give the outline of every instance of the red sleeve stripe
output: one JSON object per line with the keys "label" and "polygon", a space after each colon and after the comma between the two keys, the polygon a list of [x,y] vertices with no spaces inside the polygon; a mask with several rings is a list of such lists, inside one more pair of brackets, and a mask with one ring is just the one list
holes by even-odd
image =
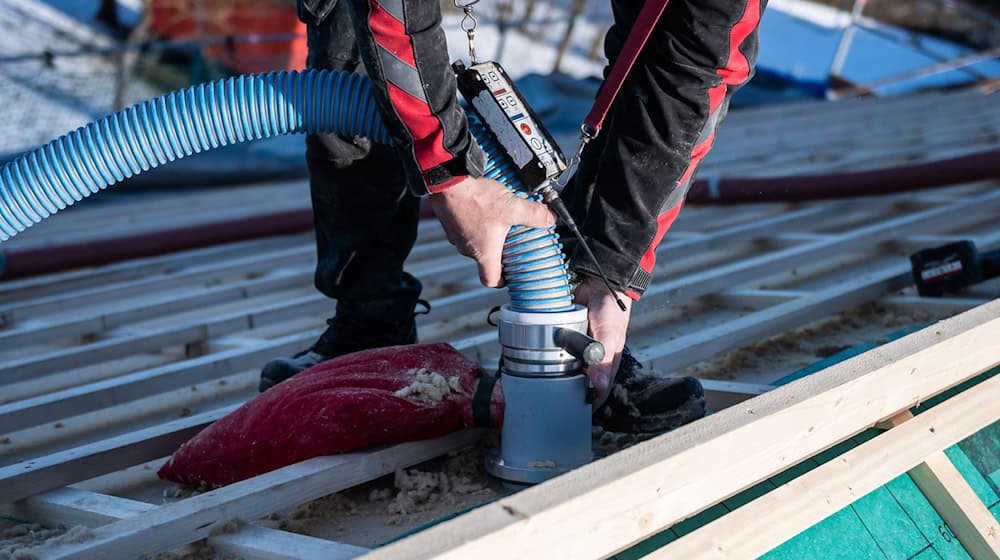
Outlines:
{"label": "red sleeve stripe", "polygon": [[443,130],[437,117],[431,113],[429,106],[422,100],[411,95],[391,82],[387,82],[389,97],[392,104],[396,110],[413,141],[413,153],[421,169],[425,171],[451,160],[455,157],[443,148]]}
{"label": "red sleeve stripe", "polygon": [[[730,53],[726,64],[716,72],[721,78],[721,84],[708,90],[709,110],[710,117],[705,124],[706,127],[717,125],[716,113],[725,98],[730,87],[738,86],[747,80],[750,74],[750,63],[740,49],[742,44],[758,26],[760,18],[760,0],[748,0],[743,15],[730,31]],[[657,220],[657,229],[651,242],[641,258],[640,265],[645,271],[651,274],[655,265],[656,256],[655,251],[667,231],[679,214],[682,204],[678,204],[660,214]],[[690,164],[676,185],[683,185],[690,181],[697,167],[709,152],[714,141],[714,130],[706,139],[696,144],[692,151]]]}
{"label": "red sleeve stripe", "polygon": [[370,0],[371,10],[369,18],[369,26],[377,43],[398,58],[411,66],[416,67],[413,48],[409,37],[402,22],[394,17],[391,13],[381,6],[377,0]]}
{"label": "red sleeve stripe", "polygon": [[382,67],[382,72],[385,79],[416,98],[426,103],[426,97],[421,79],[417,69],[398,58],[380,45],[376,44],[377,54]]}
{"label": "red sleeve stripe", "polygon": [[422,170],[426,171],[454,159],[454,155],[444,148],[444,133],[440,121],[432,112],[426,100],[419,71],[416,65],[413,46],[404,24],[394,13],[402,15],[402,4],[395,0],[369,0],[371,8],[369,24],[374,40],[380,49],[379,57],[382,64],[390,100],[403,125],[412,138],[414,158]]}

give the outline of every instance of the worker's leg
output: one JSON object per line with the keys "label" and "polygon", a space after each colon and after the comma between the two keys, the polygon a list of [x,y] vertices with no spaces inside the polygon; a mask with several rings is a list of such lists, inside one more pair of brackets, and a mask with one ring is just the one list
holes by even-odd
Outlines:
{"label": "worker's leg", "polygon": [[[589,242],[614,285],[637,300],[652,279],[657,247],[676,217],[697,169],[712,146],[715,132],[726,113],[730,96],[751,77],[757,51],[757,28],[766,0],[674,0],[668,5],[620,93],[600,137],[588,148],[575,182],[563,193]],[[640,364],[625,352],[607,403],[595,413],[595,422],[614,430],[661,431],[697,417],[704,409],[704,394],[697,379],[643,376]],[[605,47],[609,60],[615,61],[644,3],[637,0],[613,0],[615,22],[607,35]],[[585,274],[593,274],[593,266],[580,251],[572,251],[572,268]]]}
{"label": "worker's leg", "polygon": [[[751,77],[757,53],[757,29],[766,0],[675,0],[670,2],[619,94],[599,139],[588,149],[576,181],[567,188],[565,195],[583,232],[613,284],[637,299],[650,283],[656,258],[655,250],[675,218],[699,166],[711,148],[716,130],[726,113],[731,95]],[[612,0],[615,20],[606,37],[605,50],[610,61],[616,59],[644,3],[638,0]],[[574,269],[591,274],[595,273],[586,256],[577,251],[571,254]]]}
{"label": "worker's leg", "polygon": [[[327,358],[363,349],[414,342],[416,336],[413,314],[421,289],[420,281],[403,270],[403,264],[415,242],[420,201],[408,192],[400,162],[391,148],[360,138],[344,138],[333,135],[308,135],[306,152],[315,222],[318,259],[315,277],[316,288],[337,301],[337,311],[327,330],[314,346],[294,357],[274,360],[262,372],[261,391]],[[309,55],[306,65],[316,69],[360,71],[361,65],[346,1],[341,0],[305,0],[300,3],[300,15],[307,25]]]}

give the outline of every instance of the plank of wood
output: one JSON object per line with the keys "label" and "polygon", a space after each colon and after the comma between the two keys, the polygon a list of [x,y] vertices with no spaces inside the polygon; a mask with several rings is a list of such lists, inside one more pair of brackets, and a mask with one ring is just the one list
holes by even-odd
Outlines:
{"label": "plank of wood", "polygon": [[440,438],[391,446],[371,451],[315,458],[174,503],[164,505],[154,510],[100,527],[93,531],[94,537],[86,542],[68,546],[52,554],[53,559],[83,559],[130,558],[145,554],[153,554],[207,537],[214,527],[223,525],[236,517],[253,519],[339,491],[473,444],[481,437],[480,431],[462,431]]}
{"label": "plank of wood", "polygon": [[[990,558],[995,560],[1000,535],[997,531],[997,523],[941,451],[1000,419],[1000,412],[995,405],[1000,397],[1000,377],[994,377],[967,391],[946,401],[710,523],[703,526],[645,557],[652,559],[725,559],[758,557],[768,551],[917,465],[929,455],[934,467],[917,466],[918,476],[932,488],[930,494],[919,481],[919,486],[933,503],[949,503],[947,508],[958,525],[941,515],[956,533],[960,529],[974,548],[969,548],[964,539],[958,537],[975,559]],[[950,495],[951,490],[959,493],[961,497]],[[977,510],[969,499],[979,504]]]}
{"label": "plank of wood", "polygon": [[823,135],[815,135],[811,129],[800,135],[781,133],[762,140],[759,136],[738,144],[727,146],[721,154],[714,159],[708,169],[724,169],[727,174],[736,174],[754,164],[767,164],[776,166],[772,174],[781,171],[781,167],[791,162],[810,161],[814,164],[843,156],[850,151],[870,151],[883,153],[906,150],[918,145],[931,155],[937,147],[951,145],[964,137],[968,145],[980,146],[976,151],[988,148],[996,143],[995,138],[990,136],[1000,124],[1000,116],[986,113],[967,112],[954,115],[939,115],[940,123],[924,122],[908,125],[897,123],[879,128],[875,123],[863,123],[876,132],[860,135],[862,126],[857,124],[831,132],[831,137],[827,138],[826,127]]}
{"label": "plank of wood", "polygon": [[92,443],[50,454],[45,456],[0,467],[0,503],[9,503],[32,495],[171,454],[183,443],[195,435],[208,425],[235,409],[236,404],[179,419]]}
{"label": "plank of wood", "polygon": [[881,301],[888,306],[909,313],[918,312],[929,313],[939,316],[947,316],[960,313],[985,303],[990,300],[970,297],[946,297],[938,298],[922,297],[914,295],[899,295],[885,298]]}
{"label": "plank of wood", "polygon": [[726,381],[711,379],[699,379],[705,392],[706,402],[710,411],[719,411],[758,396],[774,389],[774,386],[768,385],[746,383],[733,381]]}
{"label": "plank of wood", "polygon": [[207,340],[214,337],[251,329],[258,326],[301,315],[327,301],[324,295],[316,293],[247,309],[218,316],[202,322],[191,322],[113,337],[88,344],[59,349],[15,360],[0,363],[0,378],[5,385],[87,365],[152,351],[171,346]]}
{"label": "plank of wood", "polygon": [[[158,506],[144,502],[71,488],[61,488],[25,499],[14,504],[0,505],[0,511],[13,517],[51,524],[76,525],[95,527],[156,510]],[[250,524],[235,533],[225,533],[208,537],[207,543],[218,553],[234,555],[249,560],[347,560],[368,552],[365,548]]]}
{"label": "plank of wood", "polygon": [[[910,476],[974,560],[997,560],[1000,556],[1000,525],[954,465],[942,451],[937,451],[929,456],[921,463],[909,471]],[[992,403],[986,405],[985,411],[992,410],[995,417],[1000,417],[996,410],[996,398]],[[967,409],[967,415],[973,416],[984,413],[973,409]]]}
{"label": "plank of wood", "polygon": [[875,300],[887,293],[906,286],[910,280],[907,265],[892,264],[876,268],[852,280],[812,293],[805,297],[763,309],[693,333],[647,347],[634,347],[636,358],[654,369],[672,371],[686,367],[723,353],[793,329],[819,317],[825,317],[864,303]]}
{"label": "plank of wood", "polygon": [[57,293],[74,292],[113,282],[134,281],[144,278],[169,274],[192,267],[238,258],[253,253],[261,254],[295,245],[301,245],[312,239],[313,233],[307,238],[302,235],[274,237],[234,243],[113,263],[96,268],[82,269],[0,282],[0,305],[49,297]]}
{"label": "plank of wood", "polygon": [[[222,351],[197,358],[46,394],[12,403],[0,405],[0,424],[12,431],[146,396],[152,393],[171,389],[242,370],[258,367],[273,356],[297,350],[318,335],[318,331],[305,331],[247,347]],[[108,355],[96,354],[80,361],[114,358],[133,348],[149,348],[143,339],[151,338],[154,343],[177,343],[201,340],[261,324],[273,319],[287,318],[299,308],[308,306],[310,301],[322,301],[324,297],[317,294],[297,303],[293,301],[221,317],[211,321],[185,325],[117,340],[104,341],[81,349],[67,349],[3,366],[4,379],[12,382],[42,374],[33,364],[37,360],[67,364],[73,358],[94,350],[108,350]],[[505,295],[496,289],[486,293],[464,292],[432,301],[435,310],[434,321],[444,321],[504,301]]]}
{"label": "plank of wood", "polygon": [[268,276],[277,269],[288,267],[308,267],[314,258],[313,253],[307,250],[309,246],[301,245],[257,255],[250,255],[243,258],[205,264],[172,274],[148,278],[139,281],[127,280],[105,284],[77,291],[72,294],[60,293],[32,300],[14,302],[3,307],[0,312],[4,316],[6,324],[11,325],[42,315],[70,311],[78,307],[93,307],[103,304],[114,304],[130,297],[172,291],[176,292],[180,286],[187,289],[226,277],[233,278],[244,275]]}
{"label": "plank of wood", "polygon": [[489,558],[532,557],[556,551],[564,558],[594,558],[612,554],[732,496],[895,413],[974,376],[1000,363],[1000,347],[994,343],[1000,335],[1000,301],[995,301],[898,340],[726,410],[481,508],[370,553],[366,558]]}
{"label": "plank of wood", "polygon": [[256,368],[272,357],[299,350],[320,334],[319,330],[300,332],[248,348],[238,348],[128,374],[7,404],[0,406],[0,425],[12,431],[118,404],[142,398],[160,392],[194,384],[244,370]]}
{"label": "plank of wood", "polygon": [[[109,406],[108,396],[113,393],[113,403],[121,403],[135,395],[142,395],[181,383],[195,372],[203,372],[202,362],[218,363],[223,360],[238,361],[230,366],[240,369],[250,366],[248,361],[260,360],[279,353],[292,344],[301,344],[307,337],[292,336],[293,342],[286,337],[254,348],[233,350],[197,359],[194,363],[174,364],[89,385],[0,406],[0,423],[9,425],[10,431],[68,415],[81,413],[99,406]],[[442,312],[454,308],[454,316],[469,311],[488,308],[492,302],[502,302],[503,294],[495,290],[477,289],[443,298],[439,305],[436,301],[434,320],[443,320]],[[667,245],[673,256],[706,249],[726,240],[741,238],[751,235],[753,230],[746,225],[739,225],[693,240],[686,240]],[[806,209],[752,224],[763,231],[779,231],[784,227],[816,219],[831,212],[828,208],[821,211]],[[705,283],[705,278],[699,277],[696,282],[681,281],[669,283],[649,296],[650,303],[646,308],[652,308],[658,299],[682,297],[675,295],[679,285],[689,287],[683,297],[694,297],[700,293],[693,287],[693,283]],[[200,332],[210,327],[206,324],[162,335],[173,340],[177,337],[190,338],[188,330]],[[30,367],[20,368],[6,368],[11,381],[37,372]],[[66,355],[75,356],[84,350],[65,350],[54,353],[53,359],[64,359]],[[111,340],[103,344],[123,349],[129,348],[128,340],[116,342]],[[758,271],[770,270],[773,260],[756,263]],[[100,319],[105,323],[113,323],[121,319],[105,315]],[[712,275],[717,279],[732,272],[728,269]],[[466,349],[467,345],[459,342],[460,349]],[[212,367],[212,371],[223,371],[217,367]],[[158,380],[156,385],[149,384],[154,380]],[[496,342],[484,339],[487,344]]]}
{"label": "plank of wood", "polygon": [[[996,212],[995,205],[1000,198],[1000,192],[992,192],[972,198],[969,205],[962,202],[900,216],[855,229],[829,239],[798,245],[790,248],[745,259],[726,265],[686,275],[673,281],[654,283],[644,295],[644,301],[659,297],[667,298],[673,304],[682,304],[707,294],[745,285],[748,282],[815,261],[817,254],[832,256],[837,253],[857,252],[863,248],[874,248],[877,244],[903,233],[917,229],[926,230],[938,227],[944,224],[953,226],[956,219],[965,220],[982,219]],[[638,306],[634,315],[640,315],[655,305]]]}
{"label": "plank of wood", "polygon": [[[909,264],[904,261],[879,267],[873,264],[866,265],[866,272],[846,282],[812,293],[801,299],[793,300],[746,315],[721,325],[707,328],[692,334],[644,348],[634,348],[637,358],[648,363],[653,368],[671,371],[688,366],[724,352],[783,332],[820,317],[829,316],[854,306],[872,301],[912,283]],[[989,235],[976,238],[986,243],[1000,241],[1000,231]]]}

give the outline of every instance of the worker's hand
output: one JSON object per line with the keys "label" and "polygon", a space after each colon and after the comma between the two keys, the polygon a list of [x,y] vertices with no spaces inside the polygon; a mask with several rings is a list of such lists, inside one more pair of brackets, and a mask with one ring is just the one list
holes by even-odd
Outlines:
{"label": "worker's hand", "polygon": [[470,177],[444,191],[430,196],[432,206],[446,233],[447,238],[461,254],[475,260],[478,264],[480,280],[483,285],[489,287],[500,287],[502,283],[501,266],[502,248],[509,229],[514,225],[524,225],[543,229],[555,224],[555,217],[543,204],[518,198],[500,183],[489,179]]}
{"label": "worker's hand", "polygon": [[589,336],[602,343],[605,349],[605,358],[601,363],[588,366],[588,375],[597,393],[594,405],[595,410],[603,404],[607,398],[619,366],[625,342],[631,309],[632,299],[621,293],[618,294],[628,310],[623,312],[600,279],[584,275],[583,282],[578,285],[575,291],[575,301],[588,309]]}

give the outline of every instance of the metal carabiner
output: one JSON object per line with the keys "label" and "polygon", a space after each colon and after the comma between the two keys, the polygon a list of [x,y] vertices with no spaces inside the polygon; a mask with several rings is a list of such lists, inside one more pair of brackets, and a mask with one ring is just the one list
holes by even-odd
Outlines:
{"label": "metal carabiner", "polygon": [[460,0],[453,0],[454,7],[463,10],[464,16],[460,24],[462,30],[466,32],[468,38],[470,62],[474,65],[478,63],[475,47],[475,32],[478,24],[478,20],[473,13],[473,6],[477,4],[480,0],[470,0],[463,2]]}

